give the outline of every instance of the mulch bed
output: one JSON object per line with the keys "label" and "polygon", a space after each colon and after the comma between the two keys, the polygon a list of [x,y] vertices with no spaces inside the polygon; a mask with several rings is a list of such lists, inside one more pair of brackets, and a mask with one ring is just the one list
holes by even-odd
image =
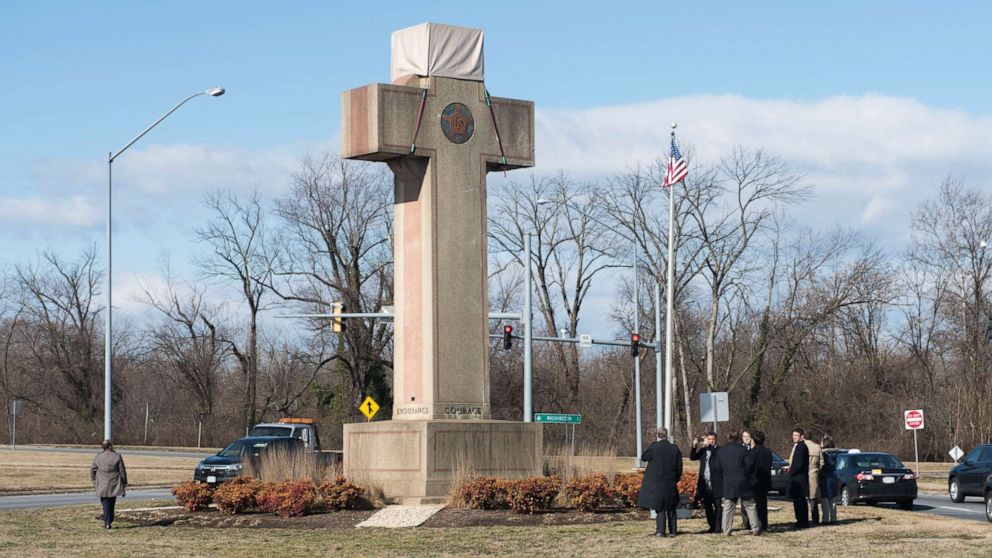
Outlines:
{"label": "mulch bed", "polygon": [[[294,518],[282,518],[272,514],[254,513],[230,516],[221,514],[215,511],[187,512],[180,509],[166,509],[134,512],[120,511],[116,523],[145,527],[178,525],[202,528],[243,528],[350,529],[373,514],[376,510],[345,510],[320,513]],[[580,512],[573,509],[557,509],[552,512],[528,515],[506,510],[482,510],[445,508],[425,522],[421,528],[477,527],[482,526],[524,526],[577,525],[649,519],[648,511],[643,510],[621,508],[590,512]]]}

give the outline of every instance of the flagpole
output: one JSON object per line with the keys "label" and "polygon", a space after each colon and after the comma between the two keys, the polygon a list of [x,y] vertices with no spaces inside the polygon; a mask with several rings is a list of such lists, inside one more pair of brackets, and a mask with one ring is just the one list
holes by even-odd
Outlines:
{"label": "flagpole", "polygon": [[[668,244],[667,279],[666,289],[667,293],[666,310],[666,337],[664,394],[665,402],[665,418],[664,425],[672,436],[673,411],[672,406],[672,384],[673,380],[672,365],[673,339],[673,294],[674,272],[673,266],[674,258],[674,196],[675,184],[669,184],[669,221]],[[673,122],[671,126],[671,140],[674,146],[675,130],[678,124]]]}

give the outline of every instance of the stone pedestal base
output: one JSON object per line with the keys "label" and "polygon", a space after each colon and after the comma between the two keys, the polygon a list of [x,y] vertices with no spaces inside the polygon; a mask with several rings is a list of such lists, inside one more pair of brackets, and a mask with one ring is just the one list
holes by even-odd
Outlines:
{"label": "stone pedestal base", "polygon": [[344,424],[344,474],[351,480],[369,482],[380,487],[388,500],[404,503],[445,501],[455,480],[475,476],[493,476],[505,478],[515,478],[540,474],[543,466],[542,424],[488,420],[458,420],[398,421],[394,421]]}

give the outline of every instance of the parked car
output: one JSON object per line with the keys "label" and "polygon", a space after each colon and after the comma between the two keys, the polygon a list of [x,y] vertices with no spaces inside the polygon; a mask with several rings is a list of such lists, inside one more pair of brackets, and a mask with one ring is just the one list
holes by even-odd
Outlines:
{"label": "parked car", "polygon": [[255,436],[241,438],[233,442],[215,455],[204,459],[197,465],[194,471],[194,480],[214,486],[237,477],[241,474],[247,461],[256,460],[265,452],[280,449],[286,451],[304,451],[302,441],[297,438],[287,437]]}
{"label": "parked car", "polygon": [[948,481],[948,493],[952,502],[961,503],[968,496],[982,497],[986,479],[992,472],[992,444],[986,444],[975,447],[967,454],[962,462],[951,469]]}
{"label": "parked car", "polygon": [[984,492],[984,496],[987,520],[992,524],[992,474],[985,480]]}
{"label": "parked car", "polygon": [[300,439],[308,452],[312,452],[318,460],[318,467],[324,467],[340,463],[342,455],[340,451],[323,450],[321,446],[317,420],[312,418],[302,418],[286,417],[272,423],[258,423],[252,429],[247,436],[263,436],[290,437]]}
{"label": "parked car", "polygon": [[775,492],[783,496],[787,494],[789,481],[788,474],[788,462],[773,451],[772,453],[771,488],[771,492]]}
{"label": "parked car", "polygon": [[838,483],[841,504],[847,506],[860,502],[866,502],[872,504],[879,502],[896,502],[901,509],[911,510],[918,493],[917,475],[894,456],[883,452],[861,452],[852,450],[845,453],[835,453],[836,459],[835,473]]}

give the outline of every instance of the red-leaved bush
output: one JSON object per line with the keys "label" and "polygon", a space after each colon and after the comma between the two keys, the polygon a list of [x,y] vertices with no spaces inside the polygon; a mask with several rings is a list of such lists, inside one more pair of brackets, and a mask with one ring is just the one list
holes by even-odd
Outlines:
{"label": "red-leaved bush", "polygon": [[487,510],[508,509],[510,504],[512,481],[490,477],[479,477],[465,482],[460,488],[459,492],[462,499],[469,508]]}
{"label": "red-leaved bush", "polygon": [[257,509],[256,496],[262,485],[259,480],[249,477],[238,477],[220,485],[212,494],[213,502],[221,513],[230,515],[244,513]]}
{"label": "red-leaved bush", "polygon": [[317,488],[311,480],[292,480],[290,481],[265,483],[261,485],[257,493],[256,500],[259,511],[277,514],[282,517],[295,517],[304,515],[313,508],[317,501]]}
{"label": "red-leaved bush", "polygon": [[175,498],[178,505],[182,506],[184,510],[189,512],[207,509],[211,501],[211,493],[210,489],[206,484],[197,482],[190,480],[173,487],[171,491]]}
{"label": "red-leaved bush", "polygon": [[613,492],[605,474],[593,474],[588,476],[577,478],[567,483],[564,488],[564,493],[569,505],[579,510],[588,512],[601,508],[613,500]]}
{"label": "red-leaved bush", "polygon": [[557,477],[532,477],[511,481],[510,500],[510,508],[517,512],[530,514],[552,510],[553,503],[561,488],[561,480]]}
{"label": "red-leaved bush", "polygon": [[631,473],[617,473],[614,477],[614,485],[613,490],[620,504],[627,507],[635,507],[640,490],[643,483],[644,476],[643,472],[635,472]]}
{"label": "red-leaved bush", "polygon": [[327,508],[331,510],[362,509],[370,506],[365,497],[365,493],[364,489],[348,482],[344,476],[339,475],[332,481],[326,481],[320,485],[319,491]]}
{"label": "red-leaved bush", "polygon": [[690,503],[694,503],[698,480],[698,473],[694,472],[686,472],[684,471],[680,480],[677,486],[679,494],[688,495]]}
{"label": "red-leaved bush", "polygon": [[281,482],[262,482],[256,494],[256,505],[259,512],[266,513],[274,513],[277,511],[278,501],[276,494],[279,489]]}

